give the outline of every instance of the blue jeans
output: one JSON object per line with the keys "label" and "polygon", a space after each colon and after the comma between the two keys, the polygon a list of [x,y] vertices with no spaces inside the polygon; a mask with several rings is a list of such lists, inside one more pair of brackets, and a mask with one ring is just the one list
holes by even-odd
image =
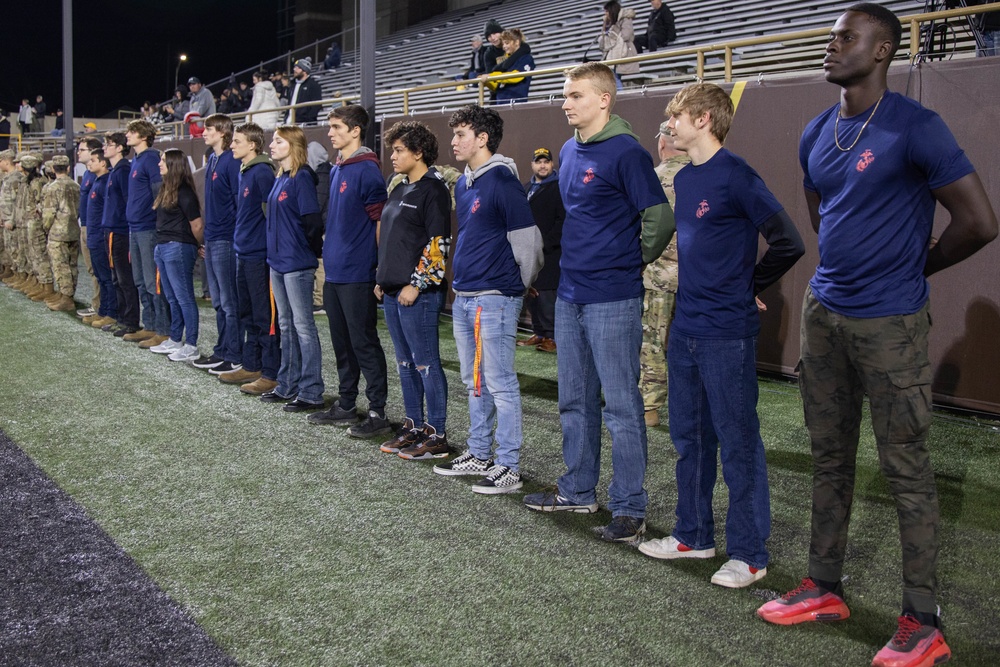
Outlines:
{"label": "blue jeans", "polygon": [[982,49],[977,49],[977,57],[983,57],[1000,55],[1000,31],[982,31],[982,37],[984,45]]}
{"label": "blue jeans", "polygon": [[169,335],[171,321],[167,300],[162,293],[158,294],[156,282],[156,266],[154,252],[156,230],[131,232],[129,236],[129,249],[133,278],[142,307],[142,328],[153,331],[160,335]]}
{"label": "blue jeans", "polygon": [[604,400],[603,418],[612,438],[613,475],[609,488],[609,506],[613,516],[645,517],[648,498],[644,485],[647,457],[647,443],[643,402],[639,391],[642,297],[611,302],[579,305],[557,299],[555,311],[555,333],[558,351],[559,410],[563,434],[563,455],[568,471],[558,479],[559,493],[576,504],[589,504],[596,502],[595,490],[600,472],[602,407],[601,396],[603,388]]}
{"label": "blue jeans", "polygon": [[276,380],[280,361],[279,331],[277,322],[272,320],[270,292],[270,271],[265,259],[246,259],[238,256],[236,272],[237,299],[242,330],[245,336],[242,352],[242,367],[249,372],[261,372],[264,378]]}
{"label": "blue jeans", "polygon": [[205,260],[209,289],[216,314],[218,338],[213,354],[233,364],[240,364],[242,355],[242,340],[237,301],[236,278],[236,256],[232,241],[218,240],[205,243]]}
{"label": "blue jeans", "polygon": [[[198,247],[192,244],[177,242],[169,242],[156,245],[154,252],[156,264],[160,271],[160,282],[161,290],[170,306],[171,317],[170,332],[170,339],[177,342],[183,341],[190,345],[197,345],[199,330],[199,316],[194,294],[193,279],[193,269]],[[186,339],[181,338],[186,332]]]}
{"label": "blue jeans", "polygon": [[721,456],[723,476],[729,491],[729,505],[726,522],[727,554],[732,558],[761,569],[768,564],[769,556],[765,543],[770,534],[770,505],[765,455],[756,408],[758,397],[756,369],[756,337],[731,340],[691,338],[672,330],[669,337],[667,354],[668,366],[670,434],[679,455],[676,467],[678,498],[673,536],[687,546],[700,550],[715,547],[712,499],[717,472],[717,457]]}
{"label": "blue jeans", "polygon": [[312,309],[312,296],[315,274],[315,268],[283,274],[271,269],[271,284],[282,338],[280,364],[278,372],[276,392],[284,397],[297,397],[303,401],[314,403],[322,403],[325,388],[321,372],[321,349]]}
{"label": "blue jeans", "polygon": [[[473,455],[481,459],[491,458],[494,420],[496,423],[496,463],[519,470],[519,454],[522,441],[522,410],[518,380],[514,367],[516,328],[522,305],[522,297],[488,295],[475,297],[456,296],[452,307],[454,335],[461,368],[461,376],[468,393],[470,424],[468,447]],[[474,373],[477,343],[482,351],[478,376]],[[477,312],[480,320],[478,337],[476,331]]]}
{"label": "blue jeans", "polygon": [[440,360],[438,334],[438,321],[445,294],[444,289],[421,293],[410,307],[400,305],[396,297],[388,294],[384,295],[384,310],[387,326],[394,345],[406,415],[418,427],[424,423],[424,395],[427,401],[427,422],[439,433],[446,433],[447,383]]}

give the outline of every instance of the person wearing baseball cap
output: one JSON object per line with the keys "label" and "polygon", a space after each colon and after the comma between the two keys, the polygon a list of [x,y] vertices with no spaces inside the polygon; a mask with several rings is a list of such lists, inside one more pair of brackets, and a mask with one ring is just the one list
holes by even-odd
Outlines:
{"label": "person wearing baseball cap", "polygon": [[190,94],[190,111],[196,112],[202,118],[206,118],[211,115],[216,113],[216,107],[215,100],[210,90],[204,87],[200,80],[196,77],[192,77],[187,81]]}

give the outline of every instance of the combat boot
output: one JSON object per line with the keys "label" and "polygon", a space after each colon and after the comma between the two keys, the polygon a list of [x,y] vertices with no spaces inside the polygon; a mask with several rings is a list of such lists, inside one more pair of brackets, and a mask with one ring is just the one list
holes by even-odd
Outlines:
{"label": "combat boot", "polygon": [[0,280],[4,281],[10,278],[14,274],[8,266],[4,265],[0,274]]}
{"label": "combat boot", "polygon": [[27,278],[27,275],[22,273],[16,273],[9,284],[13,289],[20,290],[24,282]]}
{"label": "combat boot", "polygon": [[40,289],[29,295],[29,297],[32,301],[37,302],[45,301],[50,297],[55,295],[52,283],[43,283]]}
{"label": "combat boot", "polygon": [[27,293],[32,291],[41,285],[35,279],[34,275],[27,274],[24,280],[18,289],[23,293],[27,295]]}
{"label": "combat boot", "polygon": [[50,310],[60,312],[70,312],[75,311],[76,305],[72,297],[60,293],[58,300],[50,300],[46,302],[46,304]]}

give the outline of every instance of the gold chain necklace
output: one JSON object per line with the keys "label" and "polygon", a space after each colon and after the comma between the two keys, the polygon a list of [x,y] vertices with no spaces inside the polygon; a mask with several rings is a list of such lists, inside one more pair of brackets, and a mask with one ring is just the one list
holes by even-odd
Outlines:
{"label": "gold chain necklace", "polygon": [[861,135],[872,119],[877,111],[886,92],[885,89],[876,104],[872,112],[861,128],[855,140],[846,148],[842,147],[839,141],[839,121],[842,116],[842,112],[839,108],[835,124],[835,143],[837,148],[843,152],[848,152],[853,149],[860,139]]}

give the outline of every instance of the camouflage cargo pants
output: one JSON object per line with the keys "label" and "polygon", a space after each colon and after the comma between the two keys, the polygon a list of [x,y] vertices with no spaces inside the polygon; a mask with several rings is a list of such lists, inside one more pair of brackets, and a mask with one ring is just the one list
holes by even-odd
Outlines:
{"label": "camouflage cargo pants", "polygon": [[32,269],[38,281],[43,284],[51,284],[53,280],[51,265],[47,250],[47,236],[40,220],[38,221],[30,221],[27,226],[27,236],[28,252]]}
{"label": "camouflage cargo pants", "polygon": [[7,240],[9,233],[4,226],[0,226],[0,265],[5,266],[11,266],[12,264],[11,258],[8,250],[7,249]]}
{"label": "camouflage cargo pants", "polygon": [[80,242],[64,242],[49,240],[47,249],[51,264],[51,270],[60,293],[73,298],[77,284]]}
{"label": "camouflage cargo pants", "polygon": [[12,231],[11,239],[12,243],[11,250],[16,269],[19,273],[32,274],[32,267],[27,254],[27,230],[25,226],[21,226]]}
{"label": "camouflage cargo pants", "polygon": [[939,507],[936,487],[926,442],[931,420],[931,367],[928,357],[929,312],[927,303],[916,314],[865,319],[846,317],[826,309],[807,288],[803,306],[799,379],[806,423],[811,439],[814,474],[809,576],[833,582],[841,578],[853,496],[863,397],[868,394],[881,471],[886,479],[896,505],[902,549],[903,579],[903,610],[936,614],[936,564],[938,552]]}
{"label": "camouflage cargo pants", "polygon": [[659,410],[665,403],[668,395],[666,353],[668,335],[675,307],[675,293],[663,291],[646,290],[643,305],[642,328],[643,333],[640,355],[640,389],[645,411]]}
{"label": "camouflage cargo pants", "polygon": [[95,312],[100,310],[100,285],[93,271],[93,267],[89,250],[87,246],[87,228],[85,225],[80,227],[80,242],[79,240],[80,251],[83,256],[87,271],[91,277],[93,290],[92,292],[91,307]]}

